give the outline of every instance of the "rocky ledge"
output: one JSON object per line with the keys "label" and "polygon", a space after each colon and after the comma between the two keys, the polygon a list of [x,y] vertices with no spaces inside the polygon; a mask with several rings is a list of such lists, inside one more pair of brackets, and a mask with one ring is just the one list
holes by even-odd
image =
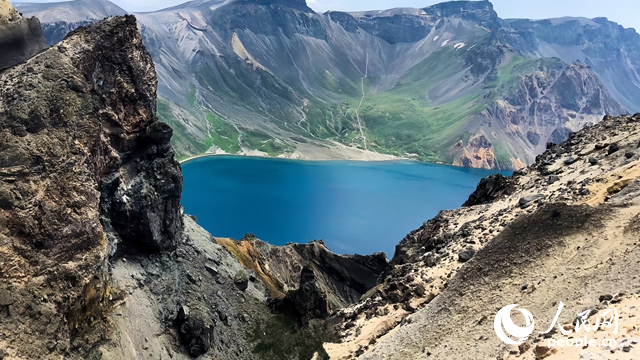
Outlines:
{"label": "rocky ledge", "polygon": [[11,296],[8,314],[2,319],[3,327],[0,348],[15,358],[40,358],[44,348],[53,357],[68,354],[86,354],[93,345],[105,339],[109,326],[104,320],[112,305],[109,300],[117,290],[110,285],[109,258],[133,250],[141,253],[175,249],[183,234],[180,200],[182,179],[179,165],[170,146],[171,128],[158,122],[155,114],[156,76],[151,58],[144,48],[133,17],[122,17],[72,33],[59,45],[1,74],[0,105],[0,255],[2,286]]}

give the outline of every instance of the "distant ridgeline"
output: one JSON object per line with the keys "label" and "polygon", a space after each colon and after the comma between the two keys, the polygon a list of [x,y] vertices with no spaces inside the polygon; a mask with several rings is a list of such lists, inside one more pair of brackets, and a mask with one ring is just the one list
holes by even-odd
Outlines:
{"label": "distant ridgeline", "polygon": [[[640,110],[640,35],[605,19],[566,18],[536,21],[500,19],[489,1],[456,1],[423,8],[349,13],[332,11],[322,14],[314,13],[303,0],[256,0],[220,1],[194,1],[165,10],[137,15],[146,45],[153,56],[160,81],[158,115],[175,128],[173,143],[180,158],[209,152],[309,158],[352,157],[343,150],[344,146],[369,150],[404,157],[469,167],[511,169],[530,164],[549,142],[560,143],[571,133],[601,120],[605,114],[617,115]],[[53,4],[18,4],[20,12],[40,17],[49,43],[57,42],[70,28],[125,11],[106,1],[78,0]]]}

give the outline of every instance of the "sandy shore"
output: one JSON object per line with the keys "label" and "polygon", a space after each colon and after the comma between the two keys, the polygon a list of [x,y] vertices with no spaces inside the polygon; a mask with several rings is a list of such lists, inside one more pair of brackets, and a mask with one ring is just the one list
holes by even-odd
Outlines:
{"label": "sandy shore", "polygon": [[341,145],[328,148],[321,148],[314,146],[299,146],[295,152],[281,156],[275,157],[271,157],[266,153],[258,151],[246,151],[236,154],[229,154],[222,152],[201,154],[190,157],[180,161],[181,164],[198,159],[206,157],[221,156],[240,156],[261,157],[265,158],[316,161],[347,160],[356,161],[387,161],[408,160],[410,159],[384,154],[373,152]]}

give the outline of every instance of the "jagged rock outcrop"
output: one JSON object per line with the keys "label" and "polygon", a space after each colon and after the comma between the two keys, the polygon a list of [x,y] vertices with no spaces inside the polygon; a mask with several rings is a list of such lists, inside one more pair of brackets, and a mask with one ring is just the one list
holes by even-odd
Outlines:
{"label": "jagged rock outcrop", "polygon": [[0,48],[4,50],[0,54],[0,71],[25,61],[34,55],[45,50],[47,46],[42,30],[40,22],[37,18],[33,17],[29,19],[23,18],[11,5],[8,0],[0,0]]}
{"label": "jagged rock outcrop", "polygon": [[170,145],[171,129],[157,120],[155,105],[157,81],[152,60],[143,45],[134,17],[122,17],[73,32],[59,45],[0,75],[0,194],[0,254],[2,290],[10,293],[13,301],[7,314],[2,313],[3,333],[0,346],[11,358],[28,358],[84,356],[98,343],[109,337],[110,325],[105,319],[117,291],[111,287],[109,267],[110,255],[122,250],[152,253],[157,251],[174,249],[182,237],[183,227],[179,204],[182,180],[180,169]]}
{"label": "jagged rock outcrop", "polygon": [[286,313],[305,320],[330,316],[339,310],[358,301],[360,297],[376,285],[380,276],[387,269],[388,261],[383,253],[367,256],[353,255],[355,256],[338,255],[331,252],[322,241],[315,241],[308,244],[292,244],[281,247],[271,245],[256,239],[246,239],[238,242],[228,239],[217,239],[218,243],[226,248],[260,279],[269,286],[273,308],[280,312]]}
{"label": "jagged rock outcrop", "polygon": [[497,200],[501,197],[510,195],[515,190],[510,179],[500,174],[495,174],[481,180],[476,190],[462,206],[466,207],[491,203]]}

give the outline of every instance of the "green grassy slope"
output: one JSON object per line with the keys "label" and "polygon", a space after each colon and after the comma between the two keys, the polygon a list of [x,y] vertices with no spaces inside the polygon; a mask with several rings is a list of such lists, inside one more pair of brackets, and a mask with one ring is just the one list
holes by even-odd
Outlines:
{"label": "green grassy slope", "polygon": [[[511,54],[503,64],[482,78],[470,77],[458,51],[446,46],[407,71],[389,91],[378,91],[373,79],[365,80],[365,97],[359,112],[369,150],[400,156],[411,156],[423,161],[452,163],[453,159],[448,150],[459,141],[468,141],[473,134],[469,131],[471,121],[491,104],[517,90],[521,85],[521,76],[525,74],[562,68],[565,64],[557,59],[528,60]],[[299,135],[298,140],[310,139],[333,140],[347,145],[365,148],[356,119],[355,110],[360,102],[360,91],[355,91],[352,81],[335,77],[326,70],[313,75],[319,77],[323,88],[337,94],[334,104],[311,98],[297,110],[277,105],[281,99],[283,104],[301,101],[273,75],[258,68],[253,75],[240,71],[229,72],[221,65],[221,72],[205,66],[198,72],[199,86],[217,90],[218,95],[250,110],[255,101],[268,101],[276,105],[265,115],[274,119],[273,123],[290,133]],[[236,154],[243,150],[256,150],[275,156],[293,152],[296,148],[290,140],[284,140],[250,126],[235,125],[201,104],[195,86],[191,85],[184,100],[193,118],[198,120],[193,126],[202,137],[194,139],[193,128],[190,133],[183,123],[177,120],[169,102],[163,98],[158,100],[158,114],[160,119],[171,124],[175,132],[173,142],[180,159],[200,154],[215,146],[230,154]],[[481,86],[474,87],[475,91],[449,94],[443,89],[457,81],[462,87],[482,81]],[[498,163],[507,164],[512,155],[505,144],[495,143],[495,147]],[[239,82],[236,73],[252,76],[256,84],[253,88],[247,86],[248,79]],[[453,100],[441,104],[442,95]],[[271,98],[261,98],[264,88]],[[434,100],[429,96],[441,96]]]}

